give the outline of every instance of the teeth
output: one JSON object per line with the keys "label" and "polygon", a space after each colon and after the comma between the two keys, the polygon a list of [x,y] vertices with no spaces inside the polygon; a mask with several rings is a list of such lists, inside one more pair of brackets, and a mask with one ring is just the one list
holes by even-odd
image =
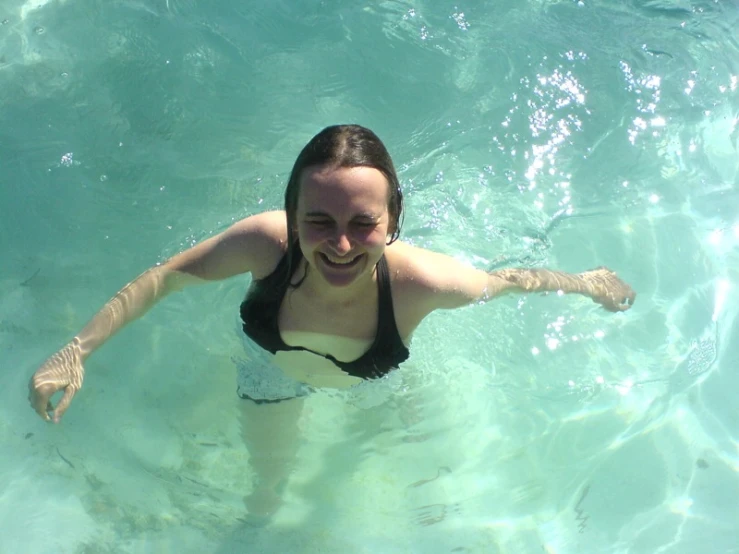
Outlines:
{"label": "teeth", "polygon": [[351,258],[347,260],[342,258],[335,258],[331,256],[324,253],[324,256],[332,263],[340,265],[347,265],[354,261],[356,257]]}

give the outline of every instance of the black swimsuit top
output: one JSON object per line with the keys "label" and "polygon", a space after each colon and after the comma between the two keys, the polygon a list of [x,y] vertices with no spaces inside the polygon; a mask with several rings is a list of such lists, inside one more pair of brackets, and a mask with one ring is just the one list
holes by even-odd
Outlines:
{"label": "black swimsuit top", "polygon": [[356,360],[349,362],[342,362],[330,355],[319,354],[303,347],[287,345],[282,339],[278,326],[278,313],[291,279],[287,274],[289,269],[298,267],[302,253],[297,242],[293,248],[292,263],[288,264],[287,253],[283,256],[275,270],[265,278],[254,282],[240,308],[240,312],[244,331],[254,342],[264,349],[274,354],[278,351],[304,350],[323,356],[350,375],[366,379],[378,378],[386,374],[408,358],[410,352],[401,339],[395,320],[391,294],[389,272],[384,255],[377,264],[378,310],[378,322],[375,338],[369,349]]}

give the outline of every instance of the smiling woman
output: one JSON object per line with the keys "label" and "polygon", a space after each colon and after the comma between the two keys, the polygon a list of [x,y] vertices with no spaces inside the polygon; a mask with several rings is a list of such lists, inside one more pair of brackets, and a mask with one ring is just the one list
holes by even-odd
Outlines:
{"label": "smiling woman", "polygon": [[311,259],[321,278],[333,287],[348,287],[360,279],[372,279],[372,270],[382,257],[391,226],[397,226],[397,221],[389,222],[388,198],[389,194],[387,180],[379,170],[369,167],[334,168],[323,166],[307,168],[304,172],[296,217],[301,248],[305,259]]}
{"label": "smiling woman", "polygon": [[[255,281],[240,309],[245,333],[269,359],[240,368],[238,395],[244,399],[244,438],[260,481],[246,503],[250,514],[271,514],[279,505],[279,487],[286,477],[294,453],[296,425],[304,396],[317,386],[348,386],[384,375],[407,359],[411,335],[422,320],[434,310],[454,308],[490,299],[506,292],[558,291],[586,295],[613,312],[629,309],[636,295],[611,271],[604,268],[573,275],[542,269],[508,269],[487,273],[451,258],[397,241],[402,213],[402,196],[393,164],[381,140],[370,130],[354,124],[326,127],[307,144],[295,162],[285,194],[285,211],[261,213],[244,219],[225,231],[149,270],[121,290],[68,345],[48,359],[30,380],[30,401],[40,417],[58,422],[83,383],[83,362],[116,331],[145,312],[168,293],[191,284],[251,273]],[[65,393],[54,410],[50,398],[59,389]],[[259,380],[250,379],[259,371]]]}

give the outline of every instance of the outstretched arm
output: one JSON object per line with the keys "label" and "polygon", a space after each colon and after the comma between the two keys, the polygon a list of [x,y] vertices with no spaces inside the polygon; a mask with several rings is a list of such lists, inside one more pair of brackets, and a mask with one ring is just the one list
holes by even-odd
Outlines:
{"label": "outstretched arm", "polygon": [[476,302],[484,302],[501,295],[511,293],[551,292],[586,295],[609,311],[622,311],[630,308],[637,296],[634,291],[612,271],[604,267],[575,274],[545,269],[509,268],[486,273],[451,257],[401,243],[394,243],[388,250],[388,259],[392,261],[395,280],[393,291],[397,291],[397,302],[402,309],[400,313],[400,325],[405,333],[409,334],[433,310],[456,308]]}
{"label": "outstretched arm", "polygon": [[[207,240],[159,265],[148,270],[123,288],[105,304],[70,342],[47,360],[34,374],[29,383],[29,399],[35,411],[47,421],[52,419],[49,414],[53,411],[53,421],[58,422],[82,384],[84,376],[84,363],[87,357],[123,327],[146,313],[151,307],[170,293],[192,284],[223,279],[250,271],[258,277],[269,272],[281,255],[285,216],[277,211],[248,218],[236,224],[223,233]],[[65,391],[55,410],[50,402],[51,396],[59,390]]]}
{"label": "outstretched arm", "polygon": [[504,292],[542,292],[573,293],[588,296],[595,302],[600,304],[607,310],[616,312],[629,309],[635,300],[636,293],[611,270],[603,266],[593,270],[575,274],[536,268],[530,269],[509,268],[491,272],[488,278],[488,290],[484,297],[489,298]]}
{"label": "outstretched arm", "polygon": [[[166,265],[152,268],[127,285],[108,301],[81,331],[67,345],[47,359],[44,363],[34,374],[29,383],[29,399],[35,411],[47,421],[51,420],[49,413],[53,412],[53,421],[57,423],[68,407],[77,391],[81,388],[84,376],[84,362],[89,355],[125,325],[141,316],[152,306],[171,291],[186,284],[188,280],[196,280],[192,276],[170,270]],[[54,410],[49,398],[59,390],[64,390],[64,395]]]}

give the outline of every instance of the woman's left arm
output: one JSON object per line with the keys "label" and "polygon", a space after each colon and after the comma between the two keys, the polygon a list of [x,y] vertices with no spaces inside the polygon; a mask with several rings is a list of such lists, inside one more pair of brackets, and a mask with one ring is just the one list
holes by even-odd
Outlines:
{"label": "woman's left arm", "polygon": [[559,294],[572,293],[588,296],[595,302],[602,305],[607,310],[615,312],[627,310],[633,305],[636,294],[630,286],[618,277],[615,272],[605,267],[600,267],[595,269],[575,274],[571,274],[545,269],[527,269],[511,268],[494,271],[488,274],[488,285],[484,299],[491,298],[505,292],[555,292]]}
{"label": "woman's left arm", "polygon": [[603,267],[575,274],[537,268],[507,268],[486,273],[451,257],[401,243],[395,243],[391,256],[395,261],[395,275],[400,291],[400,301],[408,315],[408,325],[411,329],[427,315],[436,309],[452,309],[476,302],[484,302],[507,293],[555,292],[559,294],[578,294],[586,296],[610,311],[617,312],[629,309],[634,303],[636,292],[610,269]]}

